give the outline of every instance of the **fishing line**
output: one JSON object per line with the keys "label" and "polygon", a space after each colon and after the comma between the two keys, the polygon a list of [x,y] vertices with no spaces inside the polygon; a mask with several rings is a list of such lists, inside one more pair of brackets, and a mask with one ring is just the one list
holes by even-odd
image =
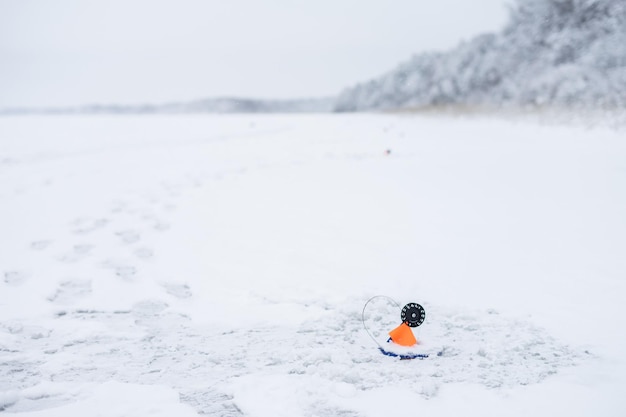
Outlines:
{"label": "fishing line", "polygon": [[376,344],[380,349],[383,349],[379,342],[376,339],[371,333],[367,327],[366,323],[365,322],[365,311],[368,304],[373,300],[378,298],[382,298],[386,299],[392,303],[400,309],[400,305],[395,300],[390,297],[383,295],[375,295],[366,301],[362,311],[362,323],[364,328],[369,336]]}

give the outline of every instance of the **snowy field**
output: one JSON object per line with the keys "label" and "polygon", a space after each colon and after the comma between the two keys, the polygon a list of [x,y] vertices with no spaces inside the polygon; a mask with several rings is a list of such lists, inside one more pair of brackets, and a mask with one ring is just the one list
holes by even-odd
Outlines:
{"label": "snowy field", "polygon": [[[69,416],[347,416],[626,416],[626,174],[626,132],[474,118],[470,119],[407,115],[199,116],[32,116],[0,118],[0,412],[36,417]],[[381,355],[362,327],[361,312],[365,301],[378,294],[425,306],[426,320],[416,333],[428,360],[403,361]],[[378,299],[365,319],[376,335],[383,335],[399,322],[399,311]]]}

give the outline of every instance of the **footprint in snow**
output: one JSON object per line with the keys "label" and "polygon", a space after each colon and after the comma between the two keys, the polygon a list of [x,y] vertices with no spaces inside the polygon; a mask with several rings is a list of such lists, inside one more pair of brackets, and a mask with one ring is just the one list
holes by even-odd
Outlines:
{"label": "footprint in snow", "polygon": [[92,250],[96,246],[89,244],[79,244],[74,246],[70,252],[65,254],[57,259],[61,262],[72,263],[77,262],[87,257]]}
{"label": "footprint in snow", "polygon": [[48,301],[58,304],[65,305],[72,304],[92,291],[92,285],[90,280],[69,280],[60,283],[54,294],[48,297]]}
{"label": "footprint in snow", "polygon": [[52,244],[52,240],[38,240],[40,241],[35,241],[30,244],[30,248],[33,250],[41,251],[46,249],[47,248]]}
{"label": "footprint in snow", "polygon": [[25,325],[22,323],[14,321],[4,322],[5,323],[0,322],[0,331],[15,335],[21,335],[29,339],[35,340],[44,338],[48,338],[52,332],[52,330],[41,326],[33,325]]}
{"label": "footprint in snow", "polygon": [[139,219],[143,221],[151,221],[155,219],[155,217],[154,213],[146,211],[139,214]]}
{"label": "footprint in snow", "polygon": [[154,255],[154,251],[151,249],[146,247],[142,247],[135,250],[134,253],[136,257],[146,260],[152,258]]}
{"label": "footprint in snow", "polygon": [[115,268],[115,272],[117,276],[125,280],[130,280],[136,275],[137,271],[137,269],[133,266],[119,266]]}
{"label": "footprint in snow", "polygon": [[11,286],[17,286],[22,284],[26,281],[27,277],[24,273],[17,271],[5,271],[3,275],[3,281],[7,284]]}
{"label": "footprint in snow", "polygon": [[72,232],[76,234],[85,234],[90,233],[98,229],[105,227],[109,222],[109,220],[105,218],[95,219],[90,219],[80,218],[72,221]]}
{"label": "footprint in snow", "polygon": [[116,232],[116,234],[123,242],[127,244],[131,244],[139,241],[141,237],[139,233],[137,231],[131,230],[125,230],[127,231],[122,231]]}
{"label": "footprint in snow", "polygon": [[111,269],[114,271],[115,275],[127,281],[131,281],[134,276],[135,276],[137,272],[137,268],[131,265],[122,262],[118,262],[113,260],[107,260],[102,263],[103,268]]}
{"label": "footprint in snow", "polygon": [[136,303],[132,308],[132,312],[135,316],[144,317],[153,317],[157,316],[169,307],[167,303],[161,300],[155,299],[149,299]]}
{"label": "footprint in snow", "polygon": [[167,293],[177,298],[182,299],[188,298],[192,296],[192,292],[189,285],[185,284],[169,283],[161,283],[162,287],[166,290]]}
{"label": "footprint in snow", "polygon": [[166,222],[159,221],[154,224],[154,229],[158,231],[165,231],[169,229],[170,228],[170,224]]}

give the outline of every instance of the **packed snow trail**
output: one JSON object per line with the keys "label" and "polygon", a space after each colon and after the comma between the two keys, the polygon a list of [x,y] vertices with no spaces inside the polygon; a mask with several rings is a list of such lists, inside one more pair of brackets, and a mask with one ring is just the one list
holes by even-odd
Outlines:
{"label": "packed snow trail", "polygon": [[[417,405],[431,415],[453,415],[466,403],[465,415],[551,415],[556,413],[622,415],[625,409],[621,393],[625,389],[621,304],[625,288],[626,254],[626,147],[621,132],[518,124],[493,120],[356,115],[336,116],[0,117],[0,410],[34,416],[79,415],[100,406],[104,415],[385,415]],[[386,294],[401,302],[418,301],[427,311],[427,320],[416,333],[423,347],[442,354],[422,361],[402,361],[382,355],[361,327],[362,305],[374,294]],[[381,304],[373,312],[370,328],[383,335],[397,325],[397,316]]]}

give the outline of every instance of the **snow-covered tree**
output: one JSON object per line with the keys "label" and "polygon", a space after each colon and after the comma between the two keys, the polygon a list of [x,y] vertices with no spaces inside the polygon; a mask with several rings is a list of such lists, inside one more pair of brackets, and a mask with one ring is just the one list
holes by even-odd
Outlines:
{"label": "snow-covered tree", "polygon": [[510,21],[500,33],[482,35],[445,53],[430,53],[415,56],[392,71],[376,79],[347,89],[340,94],[334,107],[338,111],[353,111],[371,109],[388,109],[452,104],[498,106],[507,105],[527,106],[546,105],[567,107],[626,108],[626,0],[518,0],[510,7]]}

